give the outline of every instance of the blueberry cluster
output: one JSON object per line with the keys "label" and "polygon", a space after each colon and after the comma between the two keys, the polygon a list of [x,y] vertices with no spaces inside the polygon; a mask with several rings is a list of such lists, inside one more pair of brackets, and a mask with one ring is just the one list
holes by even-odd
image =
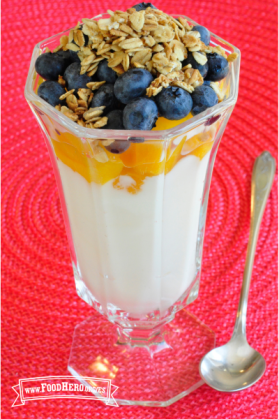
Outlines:
{"label": "blueberry cluster", "polygon": [[[90,106],[94,108],[105,107],[103,112],[106,117],[105,129],[150,130],[155,126],[159,115],[171,120],[179,120],[185,117],[191,112],[195,115],[218,103],[218,98],[215,92],[210,86],[210,82],[215,82],[221,80],[228,74],[229,68],[228,62],[223,56],[216,53],[207,53],[207,62],[203,66],[195,59],[194,55],[199,53],[188,52],[187,58],[182,62],[182,67],[188,66],[199,71],[205,83],[197,87],[190,93],[177,85],[172,85],[165,87],[157,94],[151,98],[147,96],[146,91],[154,80],[154,75],[145,68],[131,68],[120,75],[108,66],[107,58],[100,61],[98,68],[94,75],[81,74],[81,64],[77,53],[71,50],[61,51],[53,53],[49,52],[41,55],[36,59],[35,68],[38,74],[46,80],[38,88],[38,95],[52,106],[65,105],[65,100],[59,99],[68,91],[73,90],[76,97],[79,89],[88,89],[88,83],[97,82],[106,82],[95,91]],[[210,42],[210,33],[204,26],[195,26],[192,30],[200,33],[201,41],[207,46]],[[142,3],[132,6],[138,11],[144,10],[148,7],[155,8],[151,3]],[[85,46],[89,43],[85,34]],[[120,148],[117,152],[124,152]],[[112,147],[111,152],[116,152]]]}
{"label": "blueberry cluster", "polygon": [[[118,109],[123,103],[129,109],[133,109],[125,113],[124,129],[141,129],[149,130],[153,128],[158,117],[158,112],[167,119],[174,120],[182,119],[192,111],[195,115],[210,107],[215,105],[218,101],[217,95],[207,84],[197,87],[191,95],[180,87],[166,87],[153,100],[144,97],[146,89],[153,80],[152,74],[144,69],[137,68],[129,70],[118,78],[114,71],[107,66],[107,61],[103,61],[99,67],[96,76],[90,77],[85,74],[80,75],[80,63],[73,62],[67,67],[70,54],[65,54],[65,58],[58,53],[46,53],[37,58],[35,69],[46,81],[41,84],[37,94],[53,106],[65,103],[58,98],[67,91],[57,81],[59,75],[63,75],[68,90],[83,88],[87,88],[87,83],[98,80],[108,82],[103,86],[99,88],[92,101],[92,107],[106,106],[106,113]],[[215,53],[208,55],[208,63],[203,66],[197,64],[190,53],[185,64],[192,64],[193,68],[205,67],[206,70],[201,69],[202,75],[206,75],[206,80],[215,81],[220,80],[228,74],[228,63],[223,57]],[[139,118],[134,118],[134,113],[139,114],[143,117],[148,111],[154,118],[147,118],[144,124],[139,122]],[[113,117],[118,118],[121,113],[117,112]]]}

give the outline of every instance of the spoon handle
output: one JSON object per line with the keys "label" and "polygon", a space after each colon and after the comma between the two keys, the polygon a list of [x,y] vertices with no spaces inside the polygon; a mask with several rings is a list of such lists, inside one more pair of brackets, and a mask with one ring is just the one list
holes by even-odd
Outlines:
{"label": "spoon handle", "polygon": [[264,151],[255,161],[253,168],[251,192],[251,216],[249,240],[241,292],[236,321],[233,334],[233,337],[239,334],[246,335],[246,322],[248,298],[249,289],[251,278],[257,241],[259,232],[260,225],[266,204],[271,188],[274,176],[276,163],[273,157],[268,151]]}

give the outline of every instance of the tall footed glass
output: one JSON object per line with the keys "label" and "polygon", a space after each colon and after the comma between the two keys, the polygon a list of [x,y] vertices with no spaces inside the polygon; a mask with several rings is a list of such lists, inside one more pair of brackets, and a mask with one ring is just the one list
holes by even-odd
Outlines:
{"label": "tall footed glass", "polygon": [[[181,121],[170,121],[160,118],[155,131],[140,131],[88,129],[76,124],[35,95],[41,79],[35,72],[34,63],[39,54],[56,46],[61,33],[35,46],[25,90],[25,96],[43,132],[55,172],[71,254],[77,294],[112,323],[96,321],[94,315],[76,327],[68,369],[78,380],[95,390],[94,378],[108,379],[119,388],[114,396],[119,404],[138,404],[154,406],[167,406],[197,388],[202,382],[198,373],[198,364],[203,355],[213,348],[215,339],[212,331],[192,315],[183,309],[198,297],[204,232],[211,175],[219,143],[237,98],[239,69],[239,59],[230,65],[229,75],[219,86],[226,97],[222,102],[194,117],[188,117]],[[224,48],[230,52],[239,50],[212,34],[211,42]],[[111,152],[122,147],[125,151],[119,154]]]}

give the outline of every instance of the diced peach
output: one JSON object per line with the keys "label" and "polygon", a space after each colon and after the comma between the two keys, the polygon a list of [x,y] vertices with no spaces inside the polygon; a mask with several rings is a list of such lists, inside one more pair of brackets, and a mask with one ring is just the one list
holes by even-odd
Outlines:
{"label": "diced peach", "polygon": [[[200,158],[200,160],[210,151],[213,145],[214,141],[212,141],[203,144],[195,149],[195,150],[188,154],[193,155],[194,155]],[[187,159],[187,156],[186,157]]]}
{"label": "diced peach", "polygon": [[185,142],[183,148],[183,154],[188,154],[193,151],[198,147],[203,144],[203,143],[200,138],[199,135],[194,135]]}
{"label": "diced peach", "polygon": [[88,143],[86,139],[82,139],[68,132],[63,132],[59,134],[56,131],[56,137],[55,135],[57,141],[65,143],[74,146],[79,152],[83,154],[89,155],[92,153],[91,148]]}
{"label": "diced peach", "polygon": [[[115,179],[113,183],[113,187],[116,189],[125,189],[131,194],[137,194],[141,189],[141,187],[144,183],[145,176],[141,175],[138,173],[136,173],[134,169],[124,167],[121,172],[119,176]],[[123,176],[128,176],[131,178],[131,182],[128,186],[124,186],[121,182],[121,177]]]}
{"label": "diced peach", "polygon": [[94,172],[94,176],[92,178],[93,181],[97,183],[104,184],[111,180],[116,178],[120,174],[123,167],[122,161],[121,163],[117,162],[111,163],[113,162],[109,161],[105,163],[101,163],[97,161],[94,159],[90,159],[95,170]]}
{"label": "diced peach", "polygon": [[56,156],[65,164],[75,171],[82,175],[88,182],[94,182],[100,184],[104,184],[110,180],[116,178],[120,173],[123,167],[123,163],[119,160],[114,162],[108,161],[104,163],[97,161],[94,157],[90,158],[80,153],[76,148],[71,145],[53,140],[52,141]]}
{"label": "diced peach", "polygon": [[36,80],[37,77],[37,82],[35,93],[36,91],[36,95],[39,87],[45,80],[40,76],[39,77],[35,71],[33,78],[33,82],[35,82]]}
{"label": "diced peach", "polygon": [[119,155],[123,163],[127,167],[133,167],[138,166],[142,164],[153,164],[160,163],[163,159],[164,145],[164,141],[159,141],[153,140],[155,141],[150,141],[139,143],[131,143],[131,144],[127,151]]}
{"label": "diced peach", "polygon": [[156,126],[151,130],[155,131],[166,130],[177,126],[184,122],[185,122],[193,117],[193,116],[190,112],[190,114],[185,117],[185,118],[178,120],[169,120],[163,117],[159,117],[157,121],[156,122]]}
{"label": "diced peach", "polygon": [[160,174],[163,173],[165,165],[165,161],[164,161],[160,163],[148,164],[144,164],[137,166],[136,166],[133,168],[134,172],[145,177],[146,176],[155,176]]}

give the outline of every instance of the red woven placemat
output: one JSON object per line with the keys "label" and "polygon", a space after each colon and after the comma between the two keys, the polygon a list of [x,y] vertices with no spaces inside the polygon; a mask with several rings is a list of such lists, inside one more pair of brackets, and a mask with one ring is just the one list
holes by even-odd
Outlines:
{"label": "red woven placemat", "polygon": [[[23,92],[33,48],[36,43],[75,24],[81,17],[91,17],[107,9],[124,9],[134,4],[127,1],[111,0],[101,3],[68,0],[59,2],[27,0],[23,2],[7,0],[2,5],[2,44],[3,50],[2,73],[3,110],[2,123],[2,197],[2,323],[2,386],[3,418],[38,418],[42,419],[105,418],[203,418],[233,419],[246,418],[277,418],[277,186],[275,181],[265,213],[260,233],[251,286],[247,325],[248,341],[266,358],[267,368],[264,376],[255,386],[240,393],[224,394],[216,392],[205,385],[168,408],[120,407],[106,407],[99,401],[63,400],[31,401],[24,406],[11,408],[15,395],[11,387],[18,383],[19,378],[54,375],[67,375],[67,363],[75,325],[94,313],[97,321],[101,318],[76,295],[69,252],[56,185],[47,151],[36,122],[25,101]],[[237,306],[248,239],[250,182],[253,162],[256,156],[267,148],[276,158],[277,152],[277,80],[276,55],[277,8],[275,0],[267,2],[258,0],[204,1],[189,2],[176,0],[158,1],[155,6],[170,13],[184,13],[241,49],[242,58],[239,99],[219,149],[211,186],[204,250],[202,280],[199,298],[188,308],[216,332],[217,345],[225,343],[231,335]]]}

